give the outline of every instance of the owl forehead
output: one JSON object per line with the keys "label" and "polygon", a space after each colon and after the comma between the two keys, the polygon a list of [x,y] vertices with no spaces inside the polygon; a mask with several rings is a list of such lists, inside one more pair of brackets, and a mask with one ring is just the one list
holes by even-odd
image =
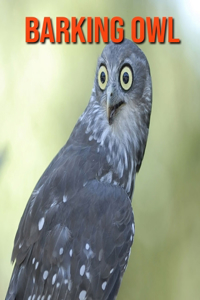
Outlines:
{"label": "owl forehead", "polygon": [[113,71],[115,72],[120,70],[124,64],[128,64],[132,65],[133,64],[132,57],[132,53],[124,53],[124,51],[118,51],[121,49],[116,49],[112,47],[106,47],[102,53],[102,54],[99,60],[99,67],[101,64],[105,64],[108,70],[108,71],[113,72]]}
{"label": "owl forehead", "polygon": [[119,76],[120,72],[122,69],[124,65],[131,65],[131,60],[126,58],[120,61],[117,58],[112,60],[113,61],[106,60],[106,59],[101,57],[99,60],[99,65],[98,69],[101,65],[105,65],[108,72],[109,80],[117,80]]}
{"label": "owl forehead", "polygon": [[148,64],[145,56],[141,49],[133,42],[129,40],[125,39],[122,43],[118,44],[111,42],[109,44],[105,46],[99,59],[99,67],[101,64],[105,64],[108,70],[108,71],[112,72],[114,70],[115,72],[120,70],[124,64],[128,64],[132,66],[134,73],[138,68],[138,67],[142,65],[142,70],[143,68],[145,69]]}

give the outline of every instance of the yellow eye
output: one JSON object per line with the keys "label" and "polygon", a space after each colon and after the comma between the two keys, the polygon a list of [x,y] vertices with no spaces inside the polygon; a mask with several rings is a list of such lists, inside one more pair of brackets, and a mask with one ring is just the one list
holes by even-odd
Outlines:
{"label": "yellow eye", "polygon": [[122,68],[120,75],[120,83],[123,89],[127,91],[128,90],[129,90],[132,84],[133,80],[133,74],[131,68],[128,66],[126,66]]}
{"label": "yellow eye", "polygon": [[108,73],[106,67],[103,65],[102,65],[99,70],[98,73],[98,81],[99,87],[103,90],[105,90],[108,80]]}

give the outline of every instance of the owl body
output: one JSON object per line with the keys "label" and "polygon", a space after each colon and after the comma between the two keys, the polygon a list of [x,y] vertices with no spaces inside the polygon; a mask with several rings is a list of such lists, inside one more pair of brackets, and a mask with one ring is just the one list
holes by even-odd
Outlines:
{"label": "owl body", "polygon": [[17,231],[12,257],[15,265],[7,295],[5,300],[54,300],[91,299],[111,300],[116,298],[123,274],[126,268],[135,231],[134,218],[131,205],[131,199],[134,187],[136,173],[140,167],[146,146],[151,108],[151,79],[147,61],[141,50],[129,40],[125,40],[122,44],[117,45],[112,43],[106,46],[99,59],[91,98],[85,111],[79,119],[68,141],[53,160],[38,182],[28,202]]}

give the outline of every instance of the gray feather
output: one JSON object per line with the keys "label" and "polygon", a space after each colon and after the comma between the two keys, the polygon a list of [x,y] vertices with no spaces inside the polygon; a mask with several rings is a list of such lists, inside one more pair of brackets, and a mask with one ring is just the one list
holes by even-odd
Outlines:
{"label": "gray feather", "polygon": [[[139,169],[144,155],[148,133],[151,108],[151,80],[148,63],[142,51],[132,42],[126,40],[122,43],[117,45],[112,43],[106,46],[98,62],[92,95],[86,110],[79,119],[68,141],[53,160],[39,180],[28,202],[20,223],[15,239],[12,257],[15,265],[6,300],[56,300],[89,299],[110,300],[115,299],[127,264],[134,235],[134,220],[131,203],[136,173]],[[107,99],[107,92],[100,89],[98,83],[98,70],[102,63],[106,66],[109,78],[107,83],[115,93],[116,112],[110,124],[106,111]],[[120,86],[119,77],[123,64],[128,64],[133,71],[134,80],[129,90],[125,92]]]}

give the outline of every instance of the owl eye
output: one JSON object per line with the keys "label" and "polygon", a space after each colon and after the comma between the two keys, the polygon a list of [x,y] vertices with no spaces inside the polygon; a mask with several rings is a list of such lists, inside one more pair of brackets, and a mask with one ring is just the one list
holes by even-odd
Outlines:
{"label": "owl eye", "polygon": [[98,73],[98,82],[100,89],[105,90],[108,80],[108,73],[106,67],[103,65],[102,65],[99,70]]}
{"label": "owl eye", "polygon": [[130,67],[126,65],[126,66],[122,68],[120,75],[120,83],[123,89],[127,91],[129,90],[132,84],[133,80],[133,75],[131,67]]}

